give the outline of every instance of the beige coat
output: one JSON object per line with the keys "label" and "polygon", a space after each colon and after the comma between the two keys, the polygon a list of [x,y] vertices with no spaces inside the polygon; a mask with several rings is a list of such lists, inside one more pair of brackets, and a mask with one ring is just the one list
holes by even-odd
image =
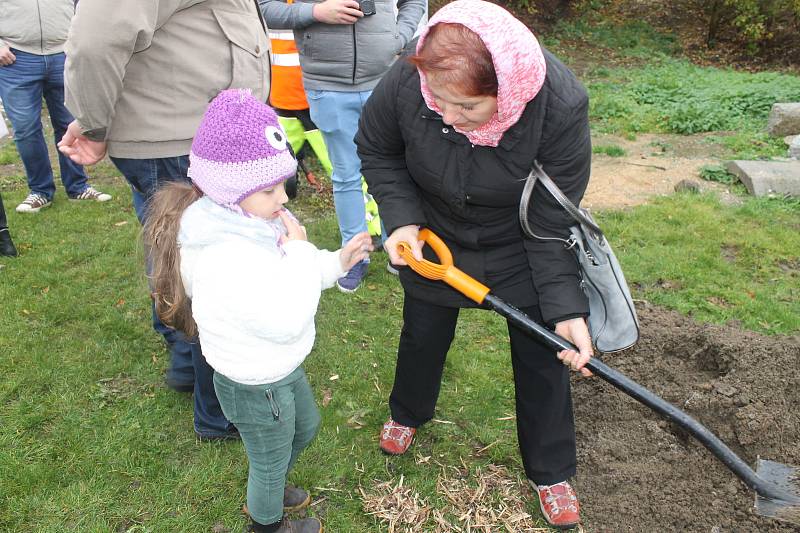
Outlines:
{"label": "beige coat", "polygon": [[38,55],[49,55],[63,52],[71,20],[75,12],[74,0],[0,0],[0,47],[7,45],[15,49]]}
{"label": "beige coat", "polygon": [[128,0],[123,2],[104,0],[80,0],[66,47],[67,60],[65,70],[66,105],[92,139],[107,140],[110,156],[139,159],[169,157],[188,154],[193,136],[209,101],[220,91],[229,88],[249,88],[257,98],[266,101],[269,91],[270,69],[269,56],[270,46],[254,0]]}

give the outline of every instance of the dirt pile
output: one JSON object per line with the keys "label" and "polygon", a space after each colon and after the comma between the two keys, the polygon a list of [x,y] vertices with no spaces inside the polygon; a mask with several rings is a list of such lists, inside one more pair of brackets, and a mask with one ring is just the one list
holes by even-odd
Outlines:
{"label": "dirt pile", "polygon": [[[800,531],[798,527],[757,516],[753,511],[754,494],[705,448],[678,428],[600,379],[576,379],[573,390],[578,438],[579,476],[576,483],[583,505],[584,521],[588,531]],[[639,308],[643,339],[632,350],[604,357],[605,362],[680,408],[709,428],[752,467],[758,457],[800,467],[800,374],[796,368],[800,360],[800,337],[768,337],[729,326],[702,325],[673,312],[645,305]]]}

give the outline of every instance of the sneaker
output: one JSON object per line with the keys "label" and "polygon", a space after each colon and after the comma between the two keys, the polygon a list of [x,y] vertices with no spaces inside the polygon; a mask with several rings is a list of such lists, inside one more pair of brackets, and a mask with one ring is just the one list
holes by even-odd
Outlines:
{"label": "sneaker", "polygon": [[48,207],[52,204],[52,201],[39,194],[31,192],[22,203],[17,206],[15,210],[19,213],[37,213],[42,209]]}
{"label": "sneaker", "polygon": [[399,272],[397,268],[390,262],[387,262],[386,270],[391,274],[395,276],[399,276]]}
{"label": "sneaker", "polygon": [[575,491],[567,481],[564,481],[553,485],[535,485],[532,481],[531,485],[535,488],[538,495],[542,514],[548,523],[552,526],[561,529],[571,529],[577,526],[580,522],[579,511],[579,504]]}
{"label": "sneaker", "polygon": [[401,455],[405,453],[412,443],[416,432],[416,428],[408,427],[397,423],[391,418],[384,424],[380,439],[380,447],[383,452],[392,455]]}
{"label": "sneaker", "polygon": [[91,186],[87,186],[79,195],[69,198],[72,200],[93,200],[99,202],[105,202],[111,200],[112,196],[106,193],[101,192],[97,190]]}
{"label": "sneaker", "polygon": [[361,261],[352,267],[348,273],[337,281],[337,286],[340,291],[346,293],[353,293],[358,289],[363,279],[367,273],[369,263],[365,261]]}

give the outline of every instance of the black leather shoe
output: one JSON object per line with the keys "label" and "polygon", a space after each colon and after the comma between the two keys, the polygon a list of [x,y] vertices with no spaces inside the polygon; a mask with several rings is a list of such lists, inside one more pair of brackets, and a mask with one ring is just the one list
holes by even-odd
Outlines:
{"label": "black leather shoe", "polygon": [[3,228],[0,232],[0,256],[5,256],[14,257],[18,256],[18,252],[14,245],[9,232],[7,228]]}

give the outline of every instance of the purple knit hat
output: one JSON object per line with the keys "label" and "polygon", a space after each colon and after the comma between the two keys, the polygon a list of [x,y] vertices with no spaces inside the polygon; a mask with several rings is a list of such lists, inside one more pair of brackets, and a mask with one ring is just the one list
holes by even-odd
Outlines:
{"label": "purple knit hat", "polygon": [[209,105],[194,138],[189,156],[190,162],[188,173],[194,184],[216,203],[240,211],[238,203],[252,193],[271,187],[296,174],[297,162],[288,148],[287,137],[273,109],[255,98],[246,89],[229,89],[219,93]]}

